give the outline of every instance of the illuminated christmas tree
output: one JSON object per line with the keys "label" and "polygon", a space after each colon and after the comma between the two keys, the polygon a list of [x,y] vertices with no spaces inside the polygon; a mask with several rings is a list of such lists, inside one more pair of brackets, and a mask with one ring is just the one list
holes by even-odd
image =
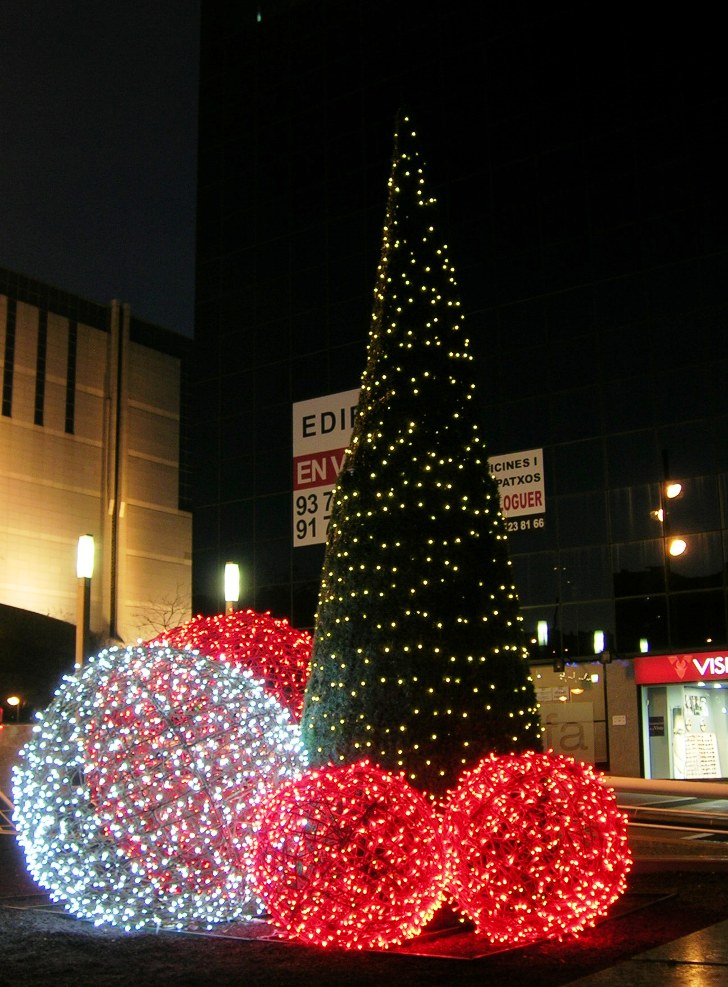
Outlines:
{"label": "illuminated christmas tree", "polygon": [[349,763],[365,757],[388,770],[404,770],[411,783],[436,795],[453,786],[462,771],[489,753],[514,753],[541,748],[540,727],[495,481],[488,471],[486,450],[478,426],[472,356],[463,328],[454,270],[436,227],[436,200],[427,193],[411,121],[399,117],[366,365],[350,446],[335,488],[302,722],[303,739],[313,765]]}

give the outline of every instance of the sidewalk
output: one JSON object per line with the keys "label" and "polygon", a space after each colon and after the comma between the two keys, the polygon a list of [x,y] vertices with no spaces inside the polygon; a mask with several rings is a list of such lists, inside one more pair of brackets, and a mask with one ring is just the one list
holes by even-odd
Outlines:
{"label": "sidewalk", "polygon": [[708,987],[728,984],[728,920],[641,954],[600,972],[569,982],[568,987],[639,987],[658,984],[662,987]]}

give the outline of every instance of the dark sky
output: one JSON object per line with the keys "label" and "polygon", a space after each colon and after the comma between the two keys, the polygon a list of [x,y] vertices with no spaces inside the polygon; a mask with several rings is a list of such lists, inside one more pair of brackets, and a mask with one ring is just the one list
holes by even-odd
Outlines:
{"label": "dark sky", "polygon": [[195,203],[199,0],[0,0],[0,265],[100,303],[116,298],[131,305],[132,314],[189,336],[193,331]]}

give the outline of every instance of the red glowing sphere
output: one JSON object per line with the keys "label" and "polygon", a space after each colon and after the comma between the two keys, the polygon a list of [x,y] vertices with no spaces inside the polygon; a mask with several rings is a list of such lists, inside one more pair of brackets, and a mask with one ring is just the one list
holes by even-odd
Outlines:
{"label": "red glowing sphere", "polygon": [[551,751],[547,753],[528,752],[520,755],[490,755],[464,774],[446,801],[442,833],[448,860],[447,890],[459,907],[491,942],[512,943],[576,935],[593,924],[624,891],[632,860],[627,844],[627,819],[617,806],[615,795],[591,766]]}
{"label": "red glowing sphere", "polygon": [[443,901],[444,855],[434,808],[399,775],[389,774],[364,761],[350,765],[305,771],[301,778],[285,782],[261,804],[256,823],[257,839],[250,865],[254,884],[277,930],[283,935],[317,945],[351,949],[386,948],[418,934]]}
{"label": "red glowing sphere", "polygon": [[289,711],[294,722],[299,722],[303,706],[304,692],[309,673],[312,644],[312,636],[307,632],[293,629],[284,618],[273,618],[269,612],[259,613],[252,610],[247,610],[212,616],[199,616],[159,637],[172,647],[197,650],[202,654],[215,658],[222,657],[249,670],[264,682],[264,687]]}

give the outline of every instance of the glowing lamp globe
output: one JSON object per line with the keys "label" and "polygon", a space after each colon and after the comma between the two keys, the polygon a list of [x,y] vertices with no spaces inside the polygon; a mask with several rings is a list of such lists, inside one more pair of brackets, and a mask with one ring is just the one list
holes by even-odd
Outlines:
{"label": "glowing lamp globe", "polygon": [[347,949],[386,948],[418,934],[443,901],[444,860],[438,822],[429,803],[399,775],[389,774],[364,761],[349,765],[308,770],[298,779],[286,782],[271,794],[258,811],[257,842],[251,863],[252,879],[276,929],[283,935],[321,946],[334,946]]}
{"label": "glowing lamp globe", "polygon": [[215,658],[222,657],[251,671],[255,677],[263,680],[265,688],[289,711],[294,722],[299,722],[303,706],[304,692],[309,673],[312,645],[311,635],[305,631],[294,630],[285,619],[272,617],[270,613],[258,613],[250,609],[207,617],[199,616],[164,635],[164,642],[175,648],[197,650],[202,654]]}
{"label": "glowing lamp globe", "polygon": [[490,755],[461,776],[457,787],[450,792],[445,805],[442,831],[448,862],[447,889],[457,906],[492,943],[511,943],[574,936],[593,924],[624,891],[632,860],[627,843],[627,819],[617,806],[615,795],[591,766],[551,751],[547,753],[528,752],[520,755]]}
{"label": "glowing lamp globe", "polygon": [[221,920],[237,917],[244,906],[250,911],[255,899],[246,868],[246,841],[252,840],[251,816],[260,799],[283,780],[297,776],[305,764],[299,728],[290,722],[289,715],[250,672],[225,661],[167,647],[135,647],[124,651],[97,688],[96,709],[85,730],[86,776],[98,816],[116,842],[159,891],[204,902],[206,911]]}

